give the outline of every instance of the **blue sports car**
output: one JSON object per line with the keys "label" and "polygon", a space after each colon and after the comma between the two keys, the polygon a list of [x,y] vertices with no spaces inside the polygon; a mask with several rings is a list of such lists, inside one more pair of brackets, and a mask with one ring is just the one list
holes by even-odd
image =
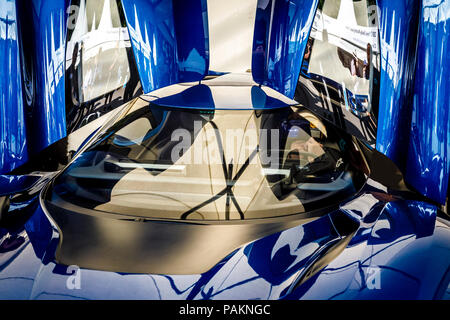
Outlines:
{"label": "blue sports car", "polygon": [[450,299],[450,212],[449,208],[450,144],[450,0],[255,0],[254,32],[251,47],[251,70],[240,73],[211,71],[207,0],[57,0],[0,0],[0,299],[290,299]]}

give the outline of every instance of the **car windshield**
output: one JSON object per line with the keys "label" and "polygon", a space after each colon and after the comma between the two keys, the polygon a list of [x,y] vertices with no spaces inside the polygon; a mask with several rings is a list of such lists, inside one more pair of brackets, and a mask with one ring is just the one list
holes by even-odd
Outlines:
{"label": "car windshield", "polygon": [[146,219],[229,220],[263,218],[296,214],[328,206],[354,194],[361,186],[364,176],[354,165],[356,148],[352,138],[322,121],[309,111],[300,107],[288,107],[270,110],[191,110],[179,108],[166,108],[136,99],[133,106],[121,115],[109,129],[81,152],[68,167],[61,172],[45,195],[48,204],[77,212],[111,213]]}

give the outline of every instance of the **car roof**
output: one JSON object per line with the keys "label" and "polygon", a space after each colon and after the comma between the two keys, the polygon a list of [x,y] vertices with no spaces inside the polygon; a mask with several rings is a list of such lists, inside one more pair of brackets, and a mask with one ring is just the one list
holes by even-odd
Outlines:
{"label": "car roof", "polygon": [[253,110],[282,108],[299,104],[297,102],[268,87],[260,85],[253,81],[251,73],[229,73],[224,75],[196,82],[181,83],[165,87],[151,92],[142,96],[142,98],[156,105],[167,107],[198,109]]}

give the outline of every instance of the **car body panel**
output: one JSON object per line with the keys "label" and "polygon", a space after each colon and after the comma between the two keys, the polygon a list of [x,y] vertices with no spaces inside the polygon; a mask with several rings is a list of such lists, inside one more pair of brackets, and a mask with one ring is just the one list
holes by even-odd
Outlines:
{"label": "car body panel", "polygon": [[301,288],[289,297],[295,299],[442,299],[449,287],[448,276],[448,266],[450,258],[449,249],[447,244],[449,240],[449,222],[436,217],[436,207],[415,201],[388,202],[379,214],[376,221],[360,228],[348,246],[341,255]]}
{"label": "car body panel", "polygon": [[33,42],[34,48],[33,52],[36,80],[36,96],[34,104],[29,112],[31,116],[27,120],[29,146],[32,154],[38,152],[66,136],[65,91],[64,85],[65,81],[65,56],[67,21],[68,15],[66,11],[69,5],[69,0],[59,1],[33,1],[30,8],[22,8],[22,13],[30,9],[32,20],[22,19],[23,29],[34,33]]}
{"label": "car body panel", "polygon": [[20,62],[21,56],[18,27],[17,11],[15,2],[3,0],[0,4],[2,10],[0,14],[0,23],[1,27],[0,42],[0,69],[2,76],[0,80],[0,142],[0,174],[4,173],[8,173],[28,160],[27,139],[27,129],[25,125],[25,112],[21,94],[22,90],[21,64]]}
{"label": "car body panel", "polygon": [[303,57],[318,2],[317,0],[301,0],[291,1],[283,0],[279,1],[271,0],[259,0],[257,6],[253,43],[252,58],[252,74],[255,82],[266,85],[288,97],[293,98],[299,75]]}
{"label": "car body panel", "polygon": [[[234,299],[425,299],[440,298],[442,286],[448,286],[444,279],[450,260],[448,244],[450,233],[449,224],[436,216],[436,207],[417,201],[405,201],[386,194],[383,186],[370,179],[360,193],[342,204],[340,208],[313,220],[251,241],[232,251],[209,270],[199,274],[137,274],[85,269],[55,263],[53,258],[58,242],[58,231],[39,205],[33,205],[38,199],[34,198],[25,209],[30,217],[23,226],[13,231],[1,228],[2,256],[0,279],[0,296],[4,299]],[[320,256],[327,255],[327,248],[348,235],[352,239],[342,253],[333,258],[328,266],[299,285],[298,281],[315,263]],[[340,228],[339,219],[353,219],[357,233],[349,233]],[[208,229],[208,224],[199,227]]]}
{"label": "car body panel", "polygon": [[176,83],[202,80],[208,72],[209,66],[209,52],[208,29],[206,0],[170,1],[153,2],[144,0],[122,0],[123,6],[137,66],[145,93]]}
{"label": "car body panel", "polygon": [[439,203],[444,204],[448,193],[450,166],[450,85],[449,73],[450,55],[446,52],[450,51],[450,1],[445,1],[437,5],[432,1],[425,1],[421,9],[421,18],[419,32],[417,59],[415,78],[414,96],[412,106],[412,118],[406,170],[405,172],[409,182],[423,194]]}
{"label": "car body panel", "polygon": [[378,1],[381,55],[380,86],[380,99],[378,119],[379,124],[377,134],[376,149],[387,156],[396,163],[403,173],[406,165],[406,157],[409,140],[409,129],[411,118],[411,95],[413,87],[414,76],[416,39],[417,35],[415,28],[417,28],[420,5],[418,1],[401,0],[403,1]]}
{"label": "car body panel", "polygon": [[[9,74],[0,81],[2,140],[9,143],[0,155],[0,299],[449,299],[450,229],[448,216],[438,206],[448,198],[450,118],[448,92],[449,1],[377,0],[381,59],[378,125],[375,144],[353,140],[363,155],[360,169],[367,179],[362,188],[330,205],[314,210],[258,221],[192,221],[135,217],[124,219],[113,215],[89,216],[92,222],[88,230],[76,230],[84,222],[76,217],[53,216],[42,197],[71,159],[48,174],[32,167],[8,173],[42,150],[52,153],[65,153],[69,138],[78,141],[74,160],[113,124],[135,101],[172,108],[201,109],[204,122],[216,108],[226,111],[291,108],[311,28],[319,0],[259,1],[253,51],[252,82],[249,73],[240,76],[215,74],[213,80],[203,80],[208,73],[209,57],[206,0],[162,1],[158,7],[145,0],[122,0],[136,65],[144,91],[148,93],[120,106],[115,114],[84,128],[91,132],[68,131],[65,95],[67,21],[71,13],[69,0],[31,2],[31,10],[21,1],[0,1],[0,9],[8,8],[7,16],[0,14],[0,49],[8,54],[0,56],[0,67]],[[81,250],[63,242],[64,231],[76,240],[86,232],[96,241],[92,247],[85,241]],[[90,263],[100,247],[107,254],[118,248],[125,251],[131,247],[137,250],[110,257],[98,263]],[[36,86],[31,105],[25,105],[22,88],[31,76]],[[168,250],[153,247],[139,257],[153,236],[163,243],[176,239]],[[238,234],[213,253],[216,232],[226,238]],[[36,71],[29,73],[20,51],[23,46]],[[128,148],[135,142],[116,139],[117,146]],[[201,241],[209,241],[200,252],[195,252]],[[62,247],[74,255],[58,255]],[[65,148],[45,149],[60,142]],[[17,34],[27,35],[25,45]],[[113,261],[126,256],[126,263]],[[168,254],[154,264],[161,254]],[[116,227],[121,233],[110,233]],[[183,261],[191,259],[184,269]],[[210,256],[201,260],[201,254]]]}

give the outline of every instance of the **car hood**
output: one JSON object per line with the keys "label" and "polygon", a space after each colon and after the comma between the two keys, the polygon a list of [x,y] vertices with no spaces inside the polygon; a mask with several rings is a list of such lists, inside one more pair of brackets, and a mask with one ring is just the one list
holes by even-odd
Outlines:
{"label": "car hood", "polygon": [[[292,225],[287,224],[278,231],[274,229],[257,235],[232,249],[223,258],[216,257],[212,267],[204,272],[188,273],[189,264],[203,264],[202,260],[186,262],[186,272],[178,274],[164,273],[138,273],[118,272],[112,264],[108,270],[77,266],[75,259],[69,265],[57,262],[54,258],[63,235],[45,213],[36,198],[21,208],[24,221],[16,221],[15,228],[1,228],[0,283],[0,297],[7,299],[276,299],[284,298],[288,299],[371,298],[432,298],[443,290],[445,271],[450,263],[448,243],[450,232],[449,224],[437,217],[437,207],[416,201],[406,201],[386,194],[384,186],[370,180],[357,196],[342,203],[339,209],[330,209],[320,217]],[[382,277],[381,290],[370,290],[365,279],[369,278],[374,268],[378,268],[391,278],[398,279],[390,284]],[[199,245],[192,239],[185,239],[185,250],[191,245]],[[203,251],[204,259],[214,253]],[[174,235],[165,233],[166,242]],[[203,225],[198,228],[210,229],[212,225]],[[425,252],[430,259],[420,259]],[[183,269],[183,262],[177,261],[179,268]],[[157,262],[162,257],[155,255],[153,259]],[[131,263],[140,264],[142,260],[136,259]],[[220,243],[220,232],[217,236],[216,243]],[[408,285],[409,290],[398,291]],[[146,247],[142,244],[141,250],[145,253]],[[109,242],[119,241],[111,237]],[[420,273],[426,280],[419,277]]]}

